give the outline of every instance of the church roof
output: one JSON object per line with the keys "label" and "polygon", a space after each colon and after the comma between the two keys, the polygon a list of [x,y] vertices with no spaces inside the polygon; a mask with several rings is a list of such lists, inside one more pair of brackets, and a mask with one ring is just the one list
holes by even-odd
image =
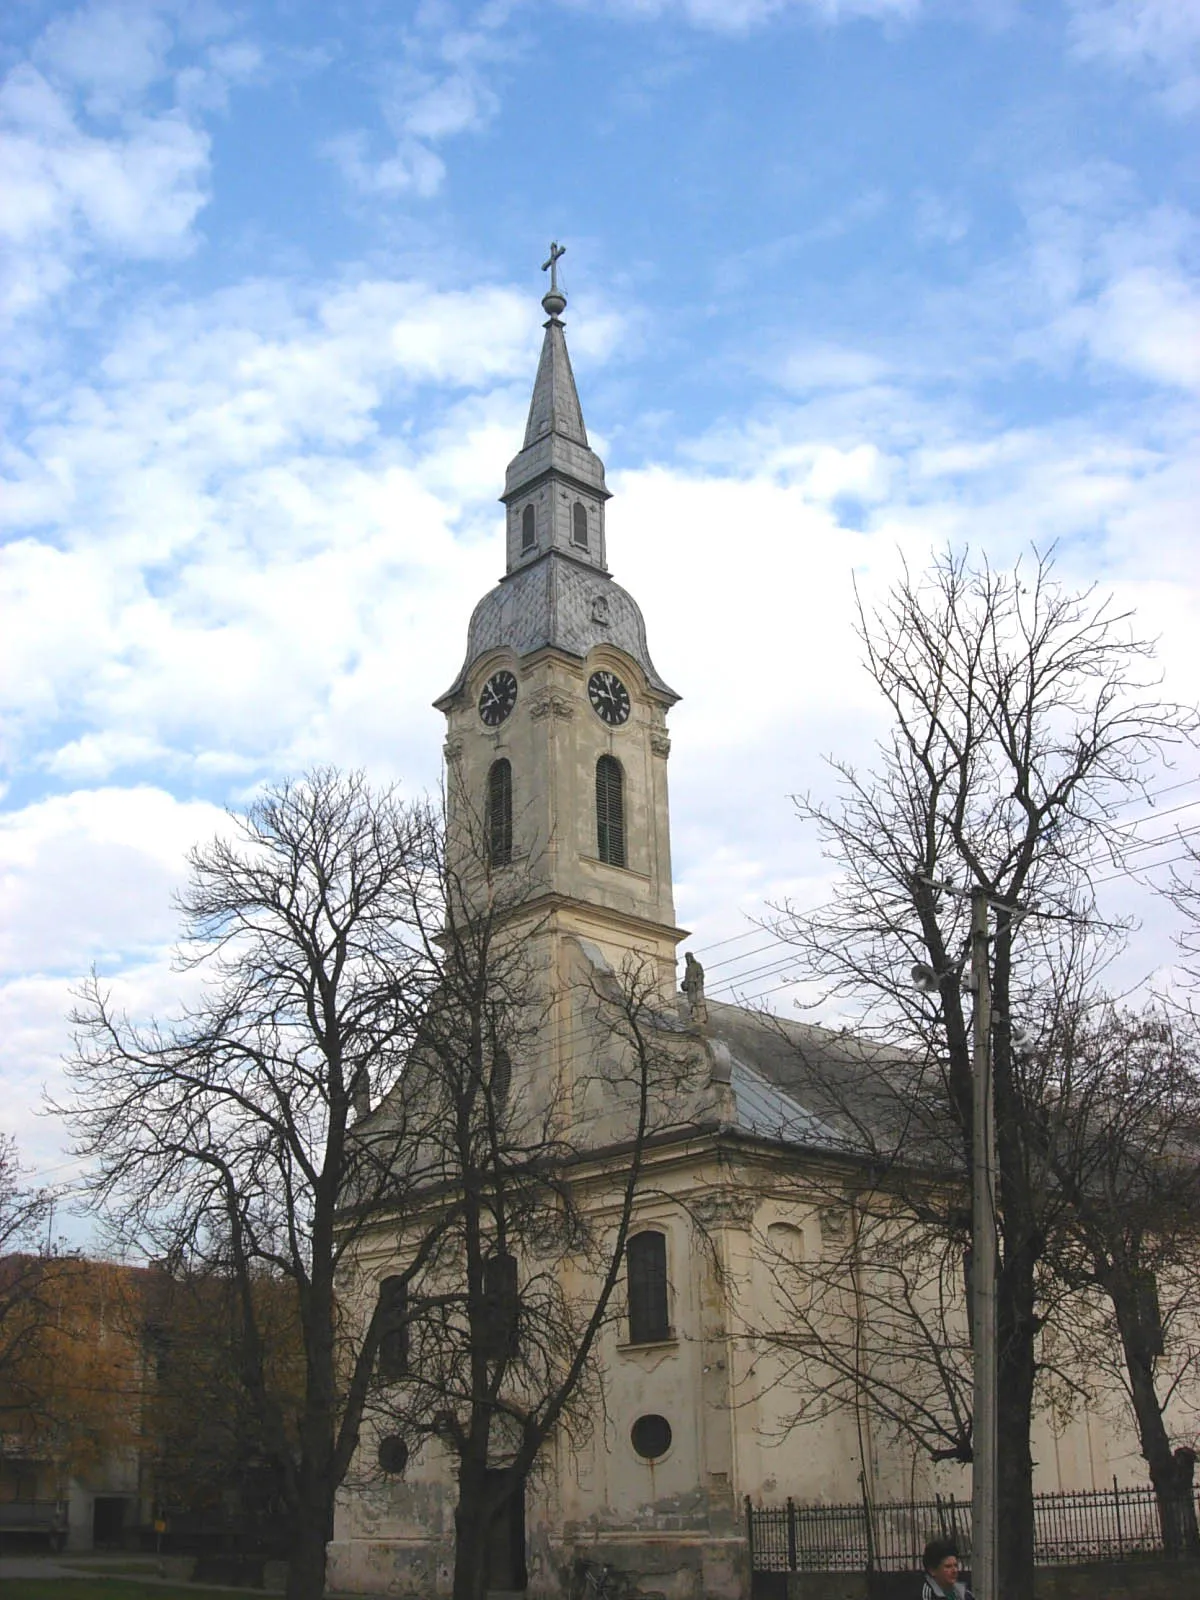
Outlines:
{"label": "church roof", "polygon": [[905,1150],[911,1158],[942,1159],[952,1132],[932,1110],[927,1125],[917,1126],[913,1105],[929,1104],[929,1096],[911,1094],[911,1078],[928,1068],[904,1049],[889,1048],[862,1036],[709,1000],[706,1035],[730,1056],[730,1084],[736,1105],[735,1131],[767,1139],[861,1156]]}

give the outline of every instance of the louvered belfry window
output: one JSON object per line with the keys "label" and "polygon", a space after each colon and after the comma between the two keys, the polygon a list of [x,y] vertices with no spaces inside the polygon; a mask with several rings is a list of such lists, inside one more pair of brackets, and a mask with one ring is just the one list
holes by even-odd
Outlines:
{"label": "louvered belfry window", "polygon": [[533,549],[536,541],[536,532],[535,528],[536,516],[534,505],[530,504],[524,508],[522,516],[522,554]]}
{"label": "louvered belfry window", "polygon": [[572,521],[572,537],[574,545],[587,549],[589,541],[587,512],[582,502],[576,501],[573,506]]}
{"label": "louvered belfry window", "polygon": [[489,770],[486,809],[486,825],[489,860],[494,867],[510,864],[512,857],[512,772],[510,763],[505,757],[493,762]]}
{"label": "louvered belfry window", "polygon": [[629,1342],[634,1344],[654,1342],[670,1338],[665,1234],[654,1230],[647,1230],[634,1235],[628,1240],[626,1248]]}
{"label": "louvered belfry window", "polygon": [[626,860],[623,796],[623,775],[619,763],[610,755],[603,755],[598,760],[596,770],[597,843],[599,859],[603,862],[624,867]]}

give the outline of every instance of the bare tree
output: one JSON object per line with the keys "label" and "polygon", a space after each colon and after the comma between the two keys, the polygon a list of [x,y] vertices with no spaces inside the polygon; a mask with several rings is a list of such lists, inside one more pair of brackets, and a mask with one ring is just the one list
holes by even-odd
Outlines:
{"label": "bare tree", "polygon": [[51,1233],[55,1203],[53,1190],[27,1184],[15,1139],[0,1134],[0,1421],[7,1417],[10,1432],[13,1418],[43,1411],[45,1398],[35,1377],[36,1364],[32,1358],[44,1332],[53,1319],[53,1279],[60,1257]]}
{"label": "bare tree", "polygon": [[[602,1410],[602,1381],[595,1360],[598,1337],[615,1315],[634,1203],[646,1191],[645,1156],[651,1139],[686,1123],[697,1042],[663,1004],[660,973],[632,958],[619,972],[579,947],[579,975],[567,996],[541,979],[533,952],[545,931],[534,912],[514,920],[510,911],[525,895],[520,879],[486,870],[486,852],[460,839],[443,865],[442,921],[423,930],[435,985],[404,1080],[365,1126],[372,1138],[383,1138],[394,1116],[407,1123],[409,1101],[426,1109],[420,1164],[432,1206],[447,1226],[418,1274],[390,1280],[387,1337],[395,1342],[373,1399],[375,1431],[414,1443],[434,1434],[452,1457],[456,1482],[454,1600],[480,1600],[489,1584],[489,1533],[538,1467],[547,1441],[565,1435],[578,1448]],[[556,1062],[549,1019],[568,1000],[571,1007],[568,1073]],[[403,1264],[421,1239],[400,1231],[393,1244]]]}
{"label": "bare tree", "polygon": [[[143,1354],[139,1415],[146,1483],[159,1513],[173,1526],[196,1517],[219,1522],[222,1550],[251,1559],[284,1551],[289,1527],[274,1452],[261,1427],[264,1408],[246,1391],[242,1286],[226,1269],[164,1260],[137,1272],[138,1293],[128,1297],[127,1337]],[[294,1420],[303,1410],[304,1352],[291,1282],[278,1274],[259,1271],[251,1288],[256,1320],[254,1333],[264,1353],[263,1381],[272,1413],[285,1419],[295,1448]]]}
{"label": "bare tree", "polygon": [[[972,1135],[970,1017],[963,983],[968,950],[965,899],[945,887],[986,891],[993,917],[989,951],[994,1012],[991,1046],[999,1167],[998,1358],[1003,1405],[999,1419],[1000,1594],[1008,1600],[1031,1592],[1033,1567],[1032,1463],[1029,1436],[1036,1381],[1040,1275],[1048,1228],[1046,1170],[1030,1134],[1045,1066],[1024,1050],[1018,1019],[1038,1019],[1062,990],[1078,991],[1113,948],[1121,932],[1099,918],[1093,887],[1095,868],[1122,860],[1122,808],[1159,768],[1166,748],[1195,732],[1191,713],[1161,703],[1142,675],[1151,651],[1103,599],[1062,589],[1044,556],[1006,575],[948,553],[923,578],[904,577],[880,611],[858,617],[868,671],[888,707],[893,724],[872,771],[833,761],[842,791],[832,804],[799,799],[800,818],[814,824],[842,874],[832,906],[807,914],[784,906],[778,926],[827,995],[855,1008],[860,1033],[878,1036],[919,1064],[913,1082],[933,1091],[933,1105],[913,1107],[915,1122],[926,1130],[946,1119],[941,1137],[953,1150],[942,1174],[966,1188]],[[889,1157],[893,1171],[918,1153],[921,1142],[902,1123]],[[930,995],[914,989],[910,973],[917,963],[931,975]]]}
{"label": "bare tree", "polygon": [[[1103,998],[1066,1008],[1056,1017],[1043,1047],[1051,1065],[1040,1122],[1044,1159],[1064,1203],[1063,1228],[1048,1241],[1055,1273],[1069,1287],[1098,1293],[1105,1316],[1083,1316],[1077,1298],[1064,1324],[1088,1367],[1113,1367],[1125,1387],[1157,1499],[1165,1549],[1172,1554],[1200,1552],[1193,1487],[1194,1433],[1173,1446],[1167,1409],[1200,1374],[1200,1234],[1200,1045],[1191,1018],[1155,1007],[1136,1013]],[[1120,1360],[1106,1359],[1115,1343]]]}
{"label": "bare tree", "polygon": [[[479,1597],[485,1577],[480,1530],[521,1483],[557,1428],[583,1428],[597,1336],[610,1314],[646,1141],[668,1117],[669,1087],[690,1057],[684,1031],[654,1014],[654,983],[636,967],[621,975],[592,964],[570,1084],[543,1068],[547,1013],[563,1000],[530,967],[538,920],[518,913],[529,896],[528,876],[515,864],[493,872],[480,822],[459,810],[452,839],[435,809],[371,793],[361,779],[325,771],[269,791],[234,823],[236,834],[192,852],[190,885],[180,899],[187,932],[185,963],[205,976],[204,995],[175,1021],[136,1026],[118,1012],[95,978],[80,993],[72,1102],[64,1108],[94,1169],[93,1198],[119,1236],[180,1271],[204,1272],[232,1285],[236,1297],[238,1382],[254,1417],[243,1436],[272,1463],[291,1517],[288,1595],[304,1600],[322,1593],[335,1495],[355,1458],[366,1415],[399,1413],[416,1434],[438,1432],[459,1463],[455,1593]],[[615,1227],[597,1228],[577,1192],[598,1159],[596,1118],[586,1105],[589,1076],[603,1084],[621,1204]],[[267,1314],[281,1313],[298,1327],[305,1374],[299,1399],[279,1377]],[[383,1237],[402,1259],[363,1299],[358,1262],[368,1237]],[[585,1305],[566,1294],[559,1269],[567,1258],[598,1273],[596,1292]],[[494,1475],[497,1425],[509,1431],[508,1466]],[[291,1289],[287,1307],[264,1279]]]}
{"label": "bare tree", "polygon": [[[433,985],[420,939],[413,939],[415,885],[431,907],[439,895],[436,816],[426,807],[401,804],[393,791],[373,795],[361,778],[324,770],[268,791],[232,823],[232,834],[192,851],[190,883],[179,899],[185,930],[183,964],[204,976],[203,994],[173,1021],[134,1025],[93,976],[78,995],[72,1100],[61,1109],[77,1134],[77,1153],[93,1163],[92,1199],[119,1235],[149,1254],[227,1273],[240,1301],[240,1382],[292,1517],[288,1593],[297,1600],[321,1595],[334,1496],[354,1452],[380,1335],[378,1316],[355,1328],[341,1315],[336,1276],[361,1227],[384,1206],[399,1217],[421,1175],[414,1166],[421,1128],[393,1125],[386,1141],[355,1135],[354,1124],[399,1078]],[[257,1280],[266,1273],[290,1287],[304,1352],[304,1388],[297,1411],[289,1415],[273,1385]],[[437,1241],[439,1222],[414,1253],[414,1272]]]}

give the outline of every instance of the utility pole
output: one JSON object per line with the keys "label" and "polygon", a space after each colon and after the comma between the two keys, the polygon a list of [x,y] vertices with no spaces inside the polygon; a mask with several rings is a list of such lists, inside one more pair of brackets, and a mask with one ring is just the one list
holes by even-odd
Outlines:
{"label": "utility pole", "polygon": [[997,1424],[996,1273],[997,1267],[995,1122],[991,1054],[991,993],[989,947],[989,898],[986,889],[976,886],[971,889],[971,965],[973,998],[972,1277],[973,1369],[972,1478],[972,1588],[978,1600],[997,1600]]}

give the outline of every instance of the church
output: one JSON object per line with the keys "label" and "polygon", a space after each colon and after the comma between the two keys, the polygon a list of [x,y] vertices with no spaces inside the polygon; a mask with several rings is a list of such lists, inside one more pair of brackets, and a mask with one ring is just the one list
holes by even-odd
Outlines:
{"label": "church", "polygon": [[[503,484],[505,574],[474,608],[461,672],[435,705],[445,715],[447,794],[472,797],[481,810],[493,863],[523,862],[539,945],[538,964],[564,992],[580,974],[618,972],[631,956],[648,965],[690,1060],[688,1122],[655,1147],[653,1177],[637,1198],[617,1314],[600,1338],[604,1412],[579,1447],[555,1440],[504,1532],[489,1587],[560,1596],[578,1557],[614,1565],[643,1592],[678,1600],[734,1600],[751,1592],[745,1504],[909,1500],[938,1491],[970,1500],[969,1470],[950,1461],[936,1468],[879,1430],[866,1409],[806,1407],[760,1333],[787,1313],[778,1296],[779,1267],[847,1257],[854,1236],[850,1205],[837,1200],[846,1144],[804,1090],[806,1069],[851,1073],[863,1047],[846,1035],[706,1000],[699,965],[689,960],[681,989],[671,867],[668,714],[679,697],[653,661],[639,604],[609,573],[605,466],[590,446],[570,361],[553,249],[544,334],[523,443]],[[451,1455],[430,1438],[367,1482],[362,1476],[343,1490],[329,1552],[333,1589],[429,1596],[450,1591],[455,1499]],[[1040,1488],[1086,1488],[1144,1474],[1134,1443],[1092,1416],[1054,1427],[1047,1416],[1035,1442]],[[381,1229],[360,1244],[356,1270],[377,1285],[394,1269],[398,1243]],[[542,1070],[569,1076],[578,1036],[551,1010]]]}

